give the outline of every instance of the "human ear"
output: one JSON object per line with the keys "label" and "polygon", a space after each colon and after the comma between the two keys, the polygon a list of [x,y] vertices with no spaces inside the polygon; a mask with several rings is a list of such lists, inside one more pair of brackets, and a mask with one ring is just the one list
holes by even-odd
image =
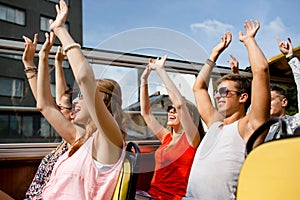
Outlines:
{"label": "human ear", "polygon": [[288,99],[287,98],[283,98],[281,102],[282,102],[282,107],[287,107],[288,103]]}
{"label": "human ear", "polygon": [[240,102],[242,102],[246,103],[246,102],[248,99],[248,94],[246,93],[242,93],[240,96]]}

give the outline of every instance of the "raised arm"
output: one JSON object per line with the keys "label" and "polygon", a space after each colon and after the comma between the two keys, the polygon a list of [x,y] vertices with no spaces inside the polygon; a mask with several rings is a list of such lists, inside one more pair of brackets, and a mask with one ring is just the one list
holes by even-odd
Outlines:
{"label": "raised arm", "polygon": [[197,105],[197,107],[201,117],[207,126],[210,127],[211,124],[216,121],[222,121],[224,118],[214,107],[211,101],[210,97],[208,93],[208,89],[211,73],[213,69],[214,66],[215,68],[215,63],[221,53],[228,47],[231,42],[232,38],[232,36],[230,32],[226,32],[222,38],[221,36],[221,42],[213,48],[212,52],[209,58],[204,65],[198,75],[193,87],[193,90]]}
{"label": "raised arm", "polygon": [[75,43],[73,39],[64,26],[68,12],[68,7],[64,1],[60,0],[60,4],[56,6],[57,15],[55,21],[50,21],[50,29],[54,31],[54,32],[61,42],[70,64],[75,78],[84,97],[84,101],[86,105],[90,115],[98,130],[93,141],[95,149],[93,152],[93,158],[104,164],[109,164],[116,163],[120,156],[120,149],[123,145],[123,136],[119,127],[115,120],[105,105],[103,100],[104,94],[96,90],[96,82],[93,71],[81,50],[79,44]]}
{"label": "raised arm", "polygon": [[[244,25],[245,31],[246,29],[246,34],[240,31],[239,36],[240,41],[246,46],[248,53],[249,60],[251,68],[253,74],[252,85],[251,105],[251,109],[248,115],[248,117],[244,118],[241,128],[245,141],[247,141],[251,134],[262,124],[270,117],[270,84],[268,63],[263,53],[259,47],[255,39],[255,36],[260,27],[259,21],[250,20],[250,22],[246,21]],[[248,124],[243,124],[245,122]]]}
{"label": "raised arm", "polygon": [[150,101],[148,89],[148,77],[151,71],[151,69],[149,65],[147,65],[145,69],[140,78],[141,82],[140,89],[140,102],[141,114],[147,125],[147,126],[160,141],[162,141],[164,137],[168,132],[168,130],[161,125],[156,119],[153,114],[151,110],[151,106]]}
{"label": "raised arm", "polygon": [[55,58],[55,77],[56,95],[56,104],[58,104],[58,106],[61,102],[60,101],[65,92],[66,92],[67,88],[67,87],[63,70],[62,63],[64,59],[65,55],[63,53],[61,46],[58,46]]}
{"label": "raised arm", "polygon": [[37,98],[37,68],[35,65],[34,61],[34,57],[36,50],[37,42],[38,38],[38,34],[36,34],[35,33],[33,43],[32,40],[25,36],[23,36],[24,42],[24,47],[25,47],[22,58],[22,61],[24,65],[24,70],[30,86],[32,92],[35,99]]}
{"label": "raised arm", "polygon": [[294,54],[293,47],[290,37],[287,41],[281,41],[278,37],[277,40],[278,46],[282,54],[284,54],[287,60],[290,67],[291,67],[296,85],[297,89],[297,94],[298,108],[298,112],[300,112],[300,62],[298,57]]}
{"label": "raised arm", "polygon": [[151,69],[155,69],[157,73],[161,79],[164,84],[166,88],[171,101],[172,101],[173,105],[178,113],[178,114],[180,121],[185,133],[186,133],[189,144],[194,147],[198,147],[198,146],[200,142],[200,135],[198,132],[198,130],[191,117],[185,101],[184,99],[175,85],[168,75],[165,69],[165,64],[167,57],[168,56],[164,56],[160,59],[158,59],[154,61],[150,60],[149,65]]}
{"label": "raised arm", "polygon": [[55,103],[51,93],[50,86],[49,74],[48,63],[48,58],[51,47],[55,40],[54,32],[50,32],[50,37],[48,33],[45,33],[46,39],[39,53],[39,66],[37,86],[37,107],[43,115],[52,126],[60,135],[63,138],[70,144],[74,143],[76,139],[76,131],[75,127],[59,110]]}
{"label": "raised arm", "polygon": [[239,63],[237,59],[231,54],[230,53],[231,60],[228,60],[228,62],[230,66],[231,70],[233,74],[239,74]]}

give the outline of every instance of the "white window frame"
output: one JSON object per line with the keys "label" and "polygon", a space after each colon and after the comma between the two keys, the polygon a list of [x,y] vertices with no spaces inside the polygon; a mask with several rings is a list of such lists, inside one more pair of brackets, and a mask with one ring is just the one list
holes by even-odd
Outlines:
{"label": "white window frame", "polygon": [[0,5],[0,19],[6,21],[20,25],[25,25],[25,11],[24,11],[20,9],[15,8],[1,4]]}

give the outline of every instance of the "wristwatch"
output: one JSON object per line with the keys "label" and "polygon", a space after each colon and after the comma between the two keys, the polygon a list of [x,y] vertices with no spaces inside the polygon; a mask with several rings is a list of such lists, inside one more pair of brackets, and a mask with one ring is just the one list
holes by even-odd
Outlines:
{"label": "wristwatch", "polygon": [[287,57],[286,58],[287,62],[288,62],[295,57],[298,57],[294,54],[291,55]]}

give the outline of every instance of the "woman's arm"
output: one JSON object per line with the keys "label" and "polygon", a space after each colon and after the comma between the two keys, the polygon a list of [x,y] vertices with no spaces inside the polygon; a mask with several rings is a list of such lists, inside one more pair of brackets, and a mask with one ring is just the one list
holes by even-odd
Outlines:
{"label": "woman's arm", "polygon": [[98,130],[95,137],[94,144],[95,149],[93,149],[93,158],[104,164],[109,164],[116,163],[120,156],[120,149],[123,145],[123,137],[120,128],[113,117],[108,110],[103,100],[103,93],[96,90],[96,82],[93,71],[81,50],[80,45],[76,44],[64,25],[68,14],[68,8],[65,2],[61,0],[59,5],[56,6],[57,15],[55,21],[50,21],[50,29],[54,32],[61,42],[70,64],[75,78],[84,97],[84,100],[90,115]]}
{"label": "woman's arm", "polygon": [[55,77],[56,95],[56,104],[58,104],[59,106],[62,97],[67,89],[67,87],[63,70],[62,63],[64,59],[65,55],[63,54],[62,47],[60,46],[58,46],[55,58]]}
{"label": "woman's arm", "polygon": [[146,67],[146,68],[142,74],[140,80],[141,78],[140,93],[140,102],[141,114],[146,123],[148,128],[150,129],[159,140],[162,141],[164,137],[169,131],[160,124],[156,119],[153,114],[151,110],[151,106],[150,101],[148,90],[148,77],[151,71],[151,69],[148,64]]}
{"label": "woman's arm", "polygon": [[70,144],[74,143],[76,139],[76,129],[74,124],[73,124],[67,119],[64,116],[58,109],[55,103],[51,93],[50,86],[49,74],[48,63],[48,57],[51,47],[54,42],[55,38],[53,32],[51,32],[49,37],[48,33],[45,34],[46,40],[41,49],[39,53],[39,66],[37,86],[37,107],[39,110],[51,125],[60,135],[63,138]]}
{"label": "woman's arm", "polygon": [[33,43],[28,37],[24,36],[23,35],[24,43],[24,47],[25,47],[22,58],[22,61],[24,65],[24,69],[27,78],[33,95],[36,100],[37,96],[37,68],[35,65],[34,61],[34,57],[36,50],[37,42],[38,38],[38,34],[36,34],[35,33]]}
{"label": "woman's arm", "polygon": [[173,105],[176,109],[177,112],[180,119],[180,122],[186,134],[189,144],[194,147],[198,147],[198,146],[200,142],[200,135],[196,126],[192,119],[188,109],[186,105],[186,102],[173,82],[170,78],[165,69],[165,64],[167,57],[168,56],[164,56],[160,59],[155,60],[157,61],[152,62],[152,59],[149,65],[153,70],[154,68],[164,84],[166,88],[171,101],[172,101]]}

